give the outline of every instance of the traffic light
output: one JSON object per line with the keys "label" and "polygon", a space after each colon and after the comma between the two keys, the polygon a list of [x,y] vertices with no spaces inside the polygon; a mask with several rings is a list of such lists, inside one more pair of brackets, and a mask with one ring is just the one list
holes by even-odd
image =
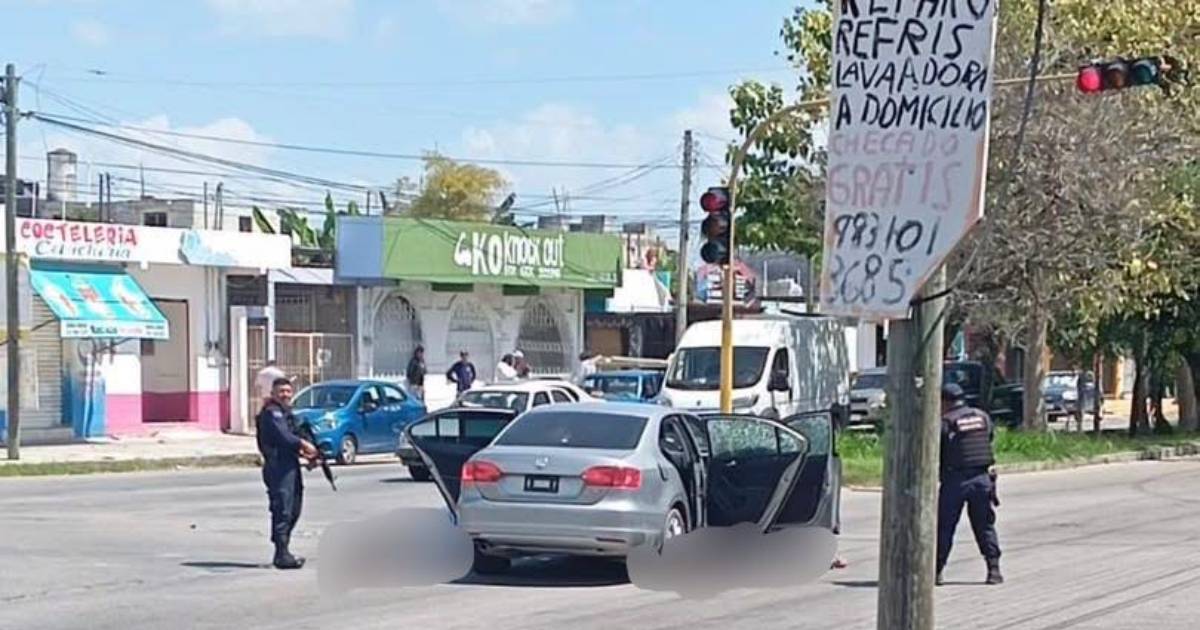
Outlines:
{"label": "traffic light", "polygon": [[700,251],[702,260],[707,263],[724,265],[730,262],[730,243],[732,215],[730,200],[729,189],[724,187],[711,187],[700,197],[700,205],[707,215],[701,226],[701,233],[707,239]]}
{"label": "traffic light", "polygon": [[1181,64],[1172,57],[1164,55],[1131,59],[1118,59],[1090,63],[1080,68],[1077,77],[1077,87],[1081,93],[1089,94],[1153,85],[1167,89],[1170,82],[1181,82],[1184,78],[1184,72]]}

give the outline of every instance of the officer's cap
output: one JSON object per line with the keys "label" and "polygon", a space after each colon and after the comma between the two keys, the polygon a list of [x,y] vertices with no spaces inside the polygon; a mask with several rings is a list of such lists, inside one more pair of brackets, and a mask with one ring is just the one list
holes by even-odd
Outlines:
{"label": "officer's cap", "polygon": [[942,399],[948,401],[957,402],[963,400],[965,396],[963,389],[957,384],[951,383],[943,386],[941,394]]}

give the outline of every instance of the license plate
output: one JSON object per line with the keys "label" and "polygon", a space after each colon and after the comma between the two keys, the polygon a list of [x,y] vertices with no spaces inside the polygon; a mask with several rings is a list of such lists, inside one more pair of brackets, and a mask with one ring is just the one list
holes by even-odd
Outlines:
{"label": "license plate", "polygon": [[555,476],[527,476],[525,479],[525,491],[529,492],[554,493],[558,492],[559,479]]}

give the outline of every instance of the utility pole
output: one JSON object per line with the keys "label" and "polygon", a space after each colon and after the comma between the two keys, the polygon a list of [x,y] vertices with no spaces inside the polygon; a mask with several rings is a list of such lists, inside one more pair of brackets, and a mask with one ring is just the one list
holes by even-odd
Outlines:
{"label": "utility pole", "polygon": [[690,227],[689,219],[693,158],[693,138],[691,129],[684,132],[682,185],[678,252],[676,260],[676,268],[677,282],[675,299],[676,305],[676,345],[681,339],[688,324],[688,279],[688,242]]}
{"label": "utility pole", "polygon": [[[945,296],[919,303],[912,319],[893,321],[888,350],[888,399],[891,415],[884,467],[877,626],[880,630],[904,629],[930,629],[934,627],[933,596],[936,550],[936,493],[940,454],[940,412]],[[945,269],[940,266],[924,287],[923,296],[939,296],[945,285]]]}
{"label": "utility pole", "polygon": [[17,210],[17,81],[14,64],[9,63],[6,68],[4,95],[6,132],[6,183],[5,206],[6,284],[7,350],[7,455],[9,460],[18,460],[20,456],[20,361],[18,291],[18,260],[15,235],[15,218]]}
{"label": "utility pole", "polygon": [[806,265],[806,281],[804,289],[807,312],[814,315],[817,311],[817,304],[818,300],[816,283],[815,278],[815,270],[817,257],[816,254],[812,254],[807,258]]}

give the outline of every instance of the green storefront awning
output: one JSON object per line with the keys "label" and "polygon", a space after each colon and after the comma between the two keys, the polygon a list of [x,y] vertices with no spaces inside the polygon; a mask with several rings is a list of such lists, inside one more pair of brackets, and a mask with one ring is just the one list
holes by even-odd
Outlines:
{"label": "green storefront awning", "polygon": [[613,288],[621,283],[622,245],[619,238],[611,235],[541,230],[528,230],[511,226],[391,217],[383,219],[383,277],[446,284],[491,284],[588,289]]}
{"label": "green storefront awning", "polygon": [[30,283],[59,319],[62,338],[121,338],[168,339],[168,323],[166,319],[134,279],[122,271],[96,270],[78,271],[59,268],[35,268],[30,269]]}

